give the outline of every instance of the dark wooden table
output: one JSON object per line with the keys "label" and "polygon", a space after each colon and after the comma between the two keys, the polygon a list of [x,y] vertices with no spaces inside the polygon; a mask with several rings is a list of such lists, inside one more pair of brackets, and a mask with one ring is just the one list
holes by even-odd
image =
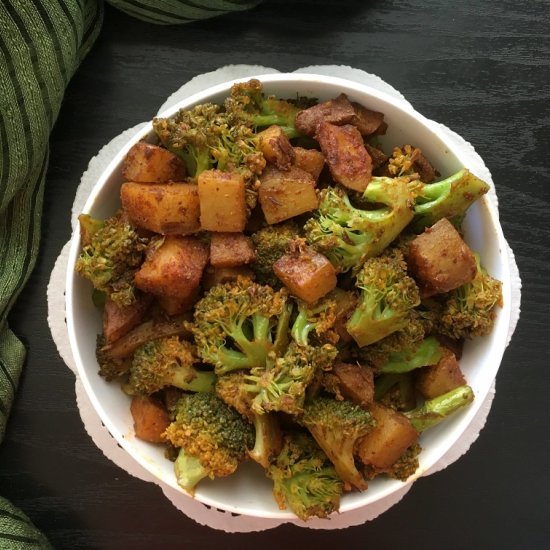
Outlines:
{"label": "dark wooden table", "polygon": [[[550,263],[550,129],[550,6],[547,0],[514,1],[378,0],[366,1],[284,0],[267,2],[254,10],[188,26],[162,27],[148,25],[107,8],[102,35],[70,84],[51,142],[51,158],[44,209],[42,247],[36,269],[10,316],[11,326],[28,346],[28,358],[6,437],[0,449],[0,493],[22,508],[57,548],[82,549],[210,548],[220,544],[229,549],[293,547],[314,548],[500,548],[537,549],[550,547],[550,431],[548,393],[550,385],[548,316]],[[75,403],[74,378],[57,353],[46,323],[46,287],[56,255],[70,236],[69,212],[80,176],[101,146],[125,129],[150,118],[166,97],[193,76],[230,63],[262,64],[286,71],[310,64],[345,64],[378,74],[404,94],[420,112],[449,126],[470,141],[484,158],[496,181],[503,229],[517,257],[524,283],[521,321],[498,374],[496,398],[486,426],[468,454],[446,470],[416,483],[404,500],[375,521],[342,531],[321,532],[285,526],[263,533],[230,536],[196,524],[173,507],[157,486],[134,479],[108,461],[85,434]]]}

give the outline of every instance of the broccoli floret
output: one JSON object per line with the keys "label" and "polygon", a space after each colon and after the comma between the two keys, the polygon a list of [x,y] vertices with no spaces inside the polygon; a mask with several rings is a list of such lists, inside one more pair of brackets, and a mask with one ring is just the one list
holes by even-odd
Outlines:
{"label": "broccoli floret", "polygon": [[299,420],[309,431],[334,465],[337,473],[344,482],[347,489],[354,487],[361,491],[367,489],[367,482],[355,465],[354,452],[357,441],[366,435],[375,425],[375,421],[370,412],[346,400],[338,400],[322,397],[316,397],[306,404],[303,415]]}
{"label": "broccoli floret", "polygon": [[391,254],[367,260],[357,275],[356,285],[361,291],[358,305],[350,317],[346,325],[347,330],[361,348],[378,341],[394,332],[403,328],[407,325],[410,310],[420,304],[419,290],[413,279],[407,275],[407,266],[400,251],[394,249]]}
{"label": "broccoli floret", "polygon": [[81,231],[84,236],[82,251],[75,265],[75,270],[90,281],[95,289],[103,292],[107,295],[120,307],[131,305],[135,300],[133,280],[134,273],[143,261],[148,239],[139,236],[135,229],[120,213],[103,221],[94,219],[87,215],[79,216]]}
{"label": "broccoli floret", "polygon": [[477,271],[473,280],[447,294],[441,307],[436,313],[436,328],[440,333],[455,339],[468,339],[489,334],[493,327],[496,315],[495,307],[502,304],[502,283],[490,276],[480,264],[480,257],[476,254]]}
{"label": "broccoli floret", "polygon": [[385,474],[393,478],[403,481],[405,481],[416,472],[419,466],[418,456],[422,450],[421,446],[417,443],[413,443],[391,467],[385,471]]}
{"label": "broccoli floret", "polygon": [[300,431],[285,435],[284,446],[275,463],[268,468],[267,474],[274,482],[273,494],[280,509],[284,510],[288,506],[301,519],[305,521],[313,517],[325,518],[339,509],[340,499],[343,489],[343,484],[332,465],[324,453],[312,437]]}
{"label": "broccoli floret", "polygon": [[410,189],[414,196],[414,217],[410,228],[417,232],[422,231],[425,227],[429,227],[442,218],[448,218],[456,227],[460,226],[464,215],[473,202],[488,192],[489,185],[466,169],[463,169],[443,180],[435,183],[410,182]]}
{"label": "broccoli floret", "polygon": [[244,417],[254,425],[255,435],[253,447],[248,449],[248,455],[256,462],[267,468],[280,452],[282,447],[282,435],[277,417],[273,414],[265,413],[260,414],[254,411],[252,407],[254,395],[247,390],[244,370],[227,374],[219,378],[216,384],[216,393],[224,402],[234,408]]}
{"label": "broccoli floret", "polygon": [[431,182],[438,174],[419,148],[414,147],[409,144],[399,147],[395,147],[392,152],[392,155],[388,162],[387,169],[388,174],[394,177],[406,177],[410,180],[420,180],[426,183]]}
{"label": "broccoli floret", "polygon": [[238,83],[232,86],[230,95],[226,100],[224,105],[227,112],[233,116],[235,120],[242,122],[256,129],[264,128],[273,125],[279,125],[290,139],[300,135],[295,126],[295,116],[301,110],[303,101],[299,104],[275,98],[274,96],[265,96],[261,82],[253,78],[249,82]]}
{"label": "broccoli floret", "polygon": [[333,328],[336,321],[336,309],[337,305],[335,301],[329,297],[325,297],[312,304],[308,304],[298,299],[298,313],[295,320],[292,324],[291,333],[293,339],[299,346],[308,346],[310,343],[310,335],[313,331],[318,340],[335,344],[339,338]]}
{"label": "broccoli floret", "polygon": [[265,367],[253,368],[249,374],[245,376],[246,388],[254,397],[252,403],[252,409],[259,414],[272,411],[284,412],[291,415],[298,415],[302,413],[307,387],[312,381],[316,373],[329,369],[332,365],[338,353],[334,346],[327,344],[320,346],[300,346],[292,342],[283,356],[279,357],[269,356]]}
{"label": "broccoli floret", "polygon": [[429,400],[426,400],[423,405],[414,409],[404,413],[409,419],[414,428],[419,432],[421,432],[437,424],[448,417],[455,412],[469,404],[473,401],[474,397],[472,389],[467,384],[456,388],[446,393]]}
{"label": "broccoli floret", "polygon": [[265,161],[258,148],[258,139],[250,127],[236,122],[224,110],[222,106],[210,103],[204,103],[189,109],[182,109],[168,118],[154,118],[153,127],[164,146],[184,160],[189,174],[193,177],[197,177],[202,171],[212,168],[223,170],[238,169],[243,166],[247,166],[253,173],[259,174],[265,166]]}
{"label": "broccoli floret", "polygon": [[118,359],[111,357],[107,350],[105,348],[106,344],[105,335],[101,334],[97,336],[96,343],[96,356],[99,367],[99,375],[105,378],[107,381],[111,381],[127,373],[131,366],[131,362],[129,358]]}
{"label": "broccoli floret", "polygon": [[268,354],[276,347],[274,335],[286,332],[277,329],[277,325],[288,321],[287,316],[282,315],[286,309],[287,295],[284,290],[275,291],[268,286],[260,285],[247,278],[239,277],[236,281],[214,286],[195,306],[193,332],[199,355],[205,361],[214,365],[218,376],[234,370],[265,366]]}
{"label": "broccoli floret", "polygon": [[391,354],[400,353],[404,350],[414,350],[424,339],[427,333],[425,324],[415,308],[407,314],[407,322],[400,330],[396,331],[373,344],[354,350],[354,356],[361,362],[365,362],[371,367],[378,371],[388,362]]}
{"label": "broccoli floret", "polygon": [[136,349],[131,364],[128,383],[125,387],[126,391],[133,395],[150,395],[170,385],[184,390],[200,392],[212,391],[215,381],[215,374],[211,371],[200,371],[193,367],[197,360],[195,353],[195,348],[191,343],[174,336],[154,340],[147,342]]}
{"label": "broccoli floret", "polygon": [[250,267],[255,271],[257,283],[267,284],[274,288],[280,288],[282,284],[273,272],[273,264],[282,256],[286,253],[289,242],[299,234],[300,230],[298,225],[293,221],[290,221],[279,224],[267,226],[252,234],[251,238],[253,242],[256,252],[256,258]]}
{"label": "broccoli floret", "polygon": [[187,491],[192,493],[200,480],[206,477],[215,478],[232,474],[247,455],[247,449],[252,446],[254,439],[253,427],[237,412],[226,404],[212,392],[184,394],[177,403],[174,421],[168,426],[163,435],[165,439],[180,450],[175,466],[178,484]]}
{"label": "broccoli floret", "polygon": [[352,270],[357,271],[366,259],[378,255],[394,240],[413,218],[413,197],[405,181],[391,178],[373,178],[363,194],[363,200],[373,208],[367,209],[359,209],[352,205],[346,192],[341,188],[329,187],[321,191],[320,206],[315,216],[306,222],[305,231],[308,243],[325,255],[340,273]]}
{"label": "broccoli floret", "polygon": [[[421,367],[437,364],[442,355],[440,344],[436,338],[429,336],[417,344],[387,352],[385,362],[378,360],[375,368],[382,373],[405,373]],[[378,353],[374,351],[373,355]]]}

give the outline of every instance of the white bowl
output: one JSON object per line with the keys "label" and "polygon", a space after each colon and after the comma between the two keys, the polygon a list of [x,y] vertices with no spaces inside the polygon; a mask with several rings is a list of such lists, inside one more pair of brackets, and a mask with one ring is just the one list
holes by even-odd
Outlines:
{"label": "white bowl", "polygon": [[[498,310],[496,322],[491,335],[466,343],[461,361],[462,369],[475,394],[474,402],[456,415],[424,433],[420,441],[423,448],[418,471],[405,483],[411,483],[432,467],[459,439],[471,422],[487,394],[496,375],[505,347],[510,317],[511,289],[506,245],[496,210],[486,196],[470,207],[464,223],[466,242],[480,254],[483,264],[491,275],[502,281],[504,306]],[[92,305],[90,284],[75,274],[73,268],[80,252],[80,237],[77,229],[72,236],[66,285],[66,318],[72,352],[85,390],[101,420],[119,444],[143,467],[165,484],[184,493],[176,482],[172,463],[164,457],[164,448],[138,440],[134,435],[129,399],[116,383],[107,383],[99,376],[95,353],[95,337],[102,329],[100,312]],[[409,143],[419,146],[444,177],[467,166],[467,153],[435,132],[427,119],[391,96],[364,85],[342,79],[319,75],[294,73],[259,75],[266,91],[282,98],[303,95],[327,100],[341,93],[371,109],[383,112],[389,127],[387,134],[379,140],[388,151],[393,146]],[[239,514],[278,519],[295,518],[290,511],[279,511],[272,495],[272,485],[260,466],[249,462],[242,465],[236,474],[226,478],[200,482],[194,498],[208,505]],[[137,142],[153,132],[150,123],[127,142],[99,178],[82,211],[101,218],[111,216],[120,204],[119,195],[122,162],[129,149]],[[344,512],[368,505],[402,488],[404,482],[381,478],[371,481],[368,491],[344,494],[339,512]],[[162,113],[166,117],[181,108],[188,108],[207,101],[220,102],[225,98],[234,82],[247,81],[248,77],[211,87],[190,97]]]}

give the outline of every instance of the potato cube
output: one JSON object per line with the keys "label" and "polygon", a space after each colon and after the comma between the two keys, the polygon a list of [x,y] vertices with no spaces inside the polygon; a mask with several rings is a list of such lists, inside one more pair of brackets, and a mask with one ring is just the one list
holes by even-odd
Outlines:
{"label": "potato cube", "polygon": [[182,301],[192,300],[199,287],[203,271],[208,261],[208,245],[194,237],[167,236],[162,245],[149,255],[134,278],[135,285],[142,290],[158,296],[177,298]]}
{"label": "potato cube", "polygon": [[280,126],[274,125],[259,133],[260,143],[260,150],[267,161],[273,164],[282,170],[288,170],[293,162],[295,157],[295,152],[288,138]]}
{"label": "potato cube", "polygon": [[422,368],[417,371],[416,386],[420,393],[427,399],[431,399],[448,392],[467,383],[461,370],[455,354],[447,348],[443,348],[443,355],[436,365],[428,366]]}
{"label": "potato cube", "polygon": [[358,103],[352,102],[355,113],[354,117],[350,123],[357,127],[360,133],[365,136],[376,134],[384,134],[387,129],[387,125],[384,121],[384,114],[380,112],[370,110]]}
{"label": "potato cube", "polygon": [[331,173],[335,181],[348,188],[360,192],[364,192],[372,176],[372,160],[365,147],[362,136],[357,128],[351,125],[337,126],[323,121],[318,127],[316,138],[320,145]]}
{"label": "potato cube", "polygon": [[144,183],[164,183],[172,181],[182,181],[186,175],[186,170],[185,165],[181,159],[171,152],[161,147],[144,142],[137,142],[130,150],[124,160],[122,170],[125,181],[130,181]]}
{"label": "potato cube", "polygon": [[218,170],[207,170],[200,173],[198,180],[198,191],[200,203],[200,222],[202,229],[215,232],[242,232],[245,228],[247,216],[244,177],[236,172],[225,172]]}
{"label": "potato cube", "polygon": [[325,163],[324,155],[321,152],[314,149],[307,149],[299,147],[294,147],[295,156],[294,165],[299,168],[311,174],[316,182],[317,181],[321,173]]}
{"label": "potato cube", "polygon": [[348,292],[336,287],[329,297],[336,302],[336,319],[333,328],[339,337],[340,341],[348,343],[353,341],[353,337],[348,333],[346,326],[348,319],[357,306],[357,296],[352,292]]}
{"label": "potato cube", "polygon": [[261,182],[258,195],[259,201],[266,220],[268,224],[275,224],[315,209],[318,207],[319,201],[315,188],[315,180],[311,174],[295,166],[291,166],[288,171],[283,171],[271,166],[265,169],[260,178]]}
{"label": "potato cube", "polygon": [[141,294],[137,294],[135,302],[129,306],[119,307],[112,299],[107,298],[103,312],[103,333],[105,337],[106,344],[110,344],[117,340],[136,326],[142,321],[151,303],[152,299],[151,295]]}
{"label": "potato cube", "polygon": [[334,365],[331,374],[338,379],[338,389],[342,396],[363,407],[372,403],[374,398],[374,374],[371,368],[362,366],[357,364],[339,363]]}
{"label": "potato cube", "polygon": [[172,316],[178,315],[191,310],[199,298],[199,286],[193,293],[182,298],[178,296],[158,296],[157,300],[162,309],[169,315]]}
{"label": "potato cube", "polygon": [[376,427],[358,442],[357,454],[364,464],[372,466],[381,471],[390,467],[401,457],[408,447],[418,439],[418,433],[407,418],[402,414],[389,408],[373,402],[369,408],[376,421]]}
{"label": "potato cube", "polygon": [[252,269],[241,265],[242,266],[226,267],[219,267],[207,266],[204,273],[202,284],[203,288],[207,290],[219,284],[236,281],[238,277],[246,277],[250,279],[254,279],[255,275]]}
{"label": "potato cube", "polygon": [[334,99],[323,102],[301,111],[296,115],[295,126],[301,133],[312,137],[316,134],[318,127],[322,122],[326,122],[337,125],[350,124],[356,117],[356,113],[353,106],[345,94],[341,94]]}
{"label": "potato cube", "polygon": [[273,264],[273,271],[293,295],[306,302],[311,304],[335,288],[337,283],[336,271],[330,262],[326,257],[307,246],[302,245],[297,247],[291,247],[290,253],[284,255]]}
{"label": "potato cube", "polygon": [[251,263],[255,258],[255,251],[250,238],[241,233],[212,233],[210,245],[210,262],[213,267],[231,267]]}
{"label": "potato cube", "polygon": [[121,185],[121,199],[122,205],[128,217],[134,224],[154,232],[162,234],[190,234],[200,230],[200,209],[198,191],[196,185],[184,183],[162,184],[148,184],[132,182],[127,182]]}
{"label": "potato cube", "polygon": [[414,277],[418,284],[423,298],[436,294],[448,292],[469,282],[475,277],[477,269],[474,255],[455,228],[447,219],[443,218],[414,239],[410,245],[407,260],[410,273]]}
{"label": "potato cube", "polygon": [[167,409],[156,399],[149,396],[136,396],[132,398],[130,409],[134,423],[134,429],[136,437],[143,440],[154,443],[161,443],[164,441],[161,436],[171,422]]}

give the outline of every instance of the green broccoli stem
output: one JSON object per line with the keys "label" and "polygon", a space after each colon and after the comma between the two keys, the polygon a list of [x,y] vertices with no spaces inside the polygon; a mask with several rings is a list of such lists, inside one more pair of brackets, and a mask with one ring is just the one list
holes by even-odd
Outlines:
{"label": "green broccoli stem", "polygon": [[281,127],[289,139],[297,137],[301,135],[294,126],[293,120],[289,120],[288,116],[283,116],[276,114],[261,114],[252,116],[252,123],[254,127],[261,128],[277,125]]}
{"label": "green broccoli stem", "polygon": [[420,231],[445,217],[454,222],[459,222],[470,205],[489,190],[489,185],[466,169],[462,169],[444,180],[429,184],[422,184],[421,190],[415,201],[413,221],[411,225],[415,231]]}
{"label": "green broccoli stem", "polygon": [[181,448],[174,463],[174,469],[178,485],[187,492],[193,495],[197,484],[209,475],[208,470],[203,466],[198,458],[188,455],[183,448]]}
{"label": "green broccoli stem", "polygon": [[234,370],[247,369],[264,366],[266,362],[268,354],[272,349],[273,345],[270,340],[270,322],[269,318],[255,313],[252,317],[252,341],[246,335],[242,324],[235,325],[232,330],[228,331],[229,335],[234,342],[238,350],[230,349],[226,348],[219,350],[218,354],[221,365],[216,367],[216,374],[222,375]]}
{"label": "green broccoli stem", "polygon": [[389,355],[388,362],[378,369],[381,373],[404,373],[409,372],[415,369],[436,364],[441,358],[442,354],[441,347],[438,341],[435,337],[429,337],[424,339],[416,349],[412,352],[408,350],[400,352],[394,352]]}
{"label": "green broccoli stem", "polygon": [[404,413],[409,419],[414,428],[419,432],[421,432],[437,424],[448,417],[455,412],[469,404],[473,401],[474,397],[473,390],[468,385],[463,385],[432,399],[425,401],[422,406]]}
{"label": "green broccoli stem", "polygon": [[282,436],[277,419],[274,415],[268,413],[264,414],[253,413],[253,422],[255,430],[255,438],[254,447],[248,451],[249,457],[267,469],[271,463],[278,455],[281,450],[282,444]]}
{"label": "green broccoli stem", "polygon": [[275,333],[273,345],[273,351],[278,356],[282,355],[287,348],[289,343],[288,330],[290,320],[293,310],[293,306],[292,302],[287,302],[283,308],[282,312],[279,316]]}
{"label": "green broccoli stem", "polygon": [[212,392],[217,378],[213,371],[200,371],[193,368],[188,368],[182,367],[174,370],[170,379],[171,385],[183,390],[198,392]]}
{"label": "green broccoli stem", "polygon": [[308,321],[307,311],[303,310],[300,310],[297,317],[292,326],[291,335],[294,340],[298,345],[303,346],[308,346],[308,339],[310,332],[315,328],[315,324]]}
{"label": "green broccoli stem", "polygon": [[356,342],[359,347],[363,347],[374,343],[394,332],[404,327],[407,321],[405,313],[398,313],[387,307],[381,310],[378,301],[372,298],[366,290],[363,290],[359,304],[350,317],[346,325],[346,329]]}

